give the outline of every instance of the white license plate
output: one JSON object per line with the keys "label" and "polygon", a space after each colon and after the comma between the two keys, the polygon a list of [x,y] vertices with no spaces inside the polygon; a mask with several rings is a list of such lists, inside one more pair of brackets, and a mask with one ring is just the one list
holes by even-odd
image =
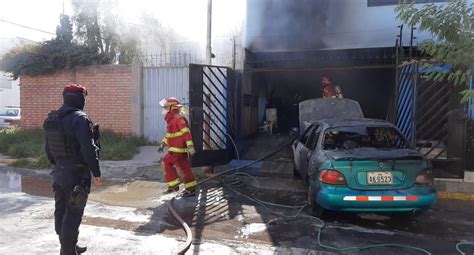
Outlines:
{"label": "white license plate", "polygon": [[393,176],[391,172],[368,172],[367,181],[369,185],[389,185],[393,184]]}

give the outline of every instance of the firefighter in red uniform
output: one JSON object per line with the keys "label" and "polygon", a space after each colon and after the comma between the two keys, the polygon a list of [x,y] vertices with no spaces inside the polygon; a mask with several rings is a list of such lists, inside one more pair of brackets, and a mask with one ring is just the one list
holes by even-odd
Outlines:
{"label": "firefighter in red uniform", "polygon": [[332,78],[328,76],[324,76],[321,80],[321,85],[323,86],[322,93],[322,97],[325,98],[336,98],[337,96],[337,92],[335,88],[333,87],[332,82]]}
{"label": "firefighter in red uniform", "polygon": [[177,173],[180,173],[186,190],[182,193],[182,196],[194,196],[196,192],[197,183],[191,169],[189,155],[193,155],[195,152],[190,131],[187,120],[181,113],[182,106],[178,100],[172,96],[159,102],[163,109],[163,114],[167,123],[167,132],[160,146],[159,151],[162,152],[165,146],[168,148],[168,152],[163,159],[162,166],[168,186],[168,188],[164,193],[170,193],[178,191],[181,180]]}

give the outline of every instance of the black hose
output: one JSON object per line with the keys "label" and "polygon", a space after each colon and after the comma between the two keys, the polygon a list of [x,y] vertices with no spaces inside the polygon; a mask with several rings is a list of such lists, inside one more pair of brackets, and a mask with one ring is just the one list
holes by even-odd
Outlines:
{"label": "black hose", "polygon": [[[292,136],[289,140],[277,148],[276,150],[272,151],[264,156],[246,164],[245,165],[229,169],[221,172],[215,175],[202,180],[197,183],[198,187],[199,186],[211,180],[232,172],[240,170],[255,164],[264,160],[283,150],[297,138],[297,136]],[[187,237],[185,244],[181,246],[178,250],[177,254],[184,254],[190,247],[192,243],[192,232],[187,224],[180,216],[176,211],[173,206],[174,198],[173,198],[168,205],[168,208],[172,215],[179,223],[182,226],[186,233]]]}
{"label": "black hose", "polygon": [[289,140],[280,146],[275,150],[262,157],[257,159],[242,166],[237,167],[223,171],[215,175],[202,180],[197,184],[201,185],[211,180],[226,174],[248,167],[264,160],[283,150],[297,138],[297,136],[292,136]]}
{"label": "black hose", "polygon": [[174,208],[173,205],[175,198],[172,198],[168,206],[168,208],[173,217],[176,219],[183,228],[185,230],[187,238],[186,237],[186,242],[180,247],[179,248],[177,254],[182,255],[189,249],[192,243],[192,233],[190,228],[188,225],[177,212]]}

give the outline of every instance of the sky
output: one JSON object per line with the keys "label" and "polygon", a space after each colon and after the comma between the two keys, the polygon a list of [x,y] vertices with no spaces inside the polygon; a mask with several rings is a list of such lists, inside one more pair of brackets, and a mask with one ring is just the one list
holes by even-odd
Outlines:
{"label": "sky", "polygon": [[[207,0],[117,0],[119,4],[119,10],[126,22],[133,23],[139,23],[141,15],[145,12],[154,16],[160,20],[164,25],[173,29],[186,40],[195,41],[203,43],[206,39],[207,5]],[[4,21],[13,22],[19,24],[54,33],[59,21],[59,16],[62,12],[64,2],[64,10],[66,14],[72,15],[71,0],[1,0],[0,5],[0,23],[0,38],[12,38],[19,37],[35,41],[40,41],[50,39],[53,35],[24,28],[4,22]],[[213,0],[212,31],[213,38],[219,38],[226,37],[238,24],[242,24],[246,8],[246,0]]]}

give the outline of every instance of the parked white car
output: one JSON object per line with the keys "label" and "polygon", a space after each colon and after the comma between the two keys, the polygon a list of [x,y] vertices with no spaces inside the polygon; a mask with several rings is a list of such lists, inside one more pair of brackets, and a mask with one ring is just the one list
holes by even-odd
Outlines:
{"label": "parked white car", "polygon": [[21,109],[17,107],[7,107],[4,109],[0,109],[0,128],[11,127],[18,125],[21,118]]}

